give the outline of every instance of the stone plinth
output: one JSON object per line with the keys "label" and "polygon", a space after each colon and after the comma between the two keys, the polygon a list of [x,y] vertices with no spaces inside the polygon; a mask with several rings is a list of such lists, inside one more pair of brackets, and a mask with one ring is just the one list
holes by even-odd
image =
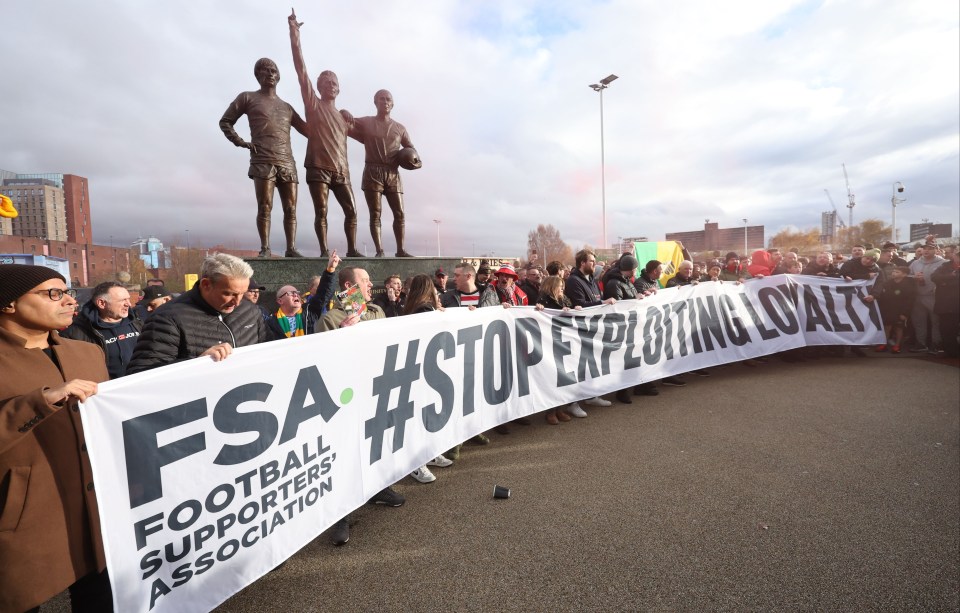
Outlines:
{"label": "stone plinth", "polygon": [[[327,258],[249,258],[244,260],[254,269],[254,279],[267,289],[261,293],[261,305],[275,305],[275,295],[277,290],[284,285],[292,285],[303,291],[307,290],[311,276],[322,274],[327,264]],[[401,258],[386,257],[382,258],[345,258],[337,269],[350,266],[364,268],[368,273],[376,289],[381,288],[385,279],[392,274],[399,274],[401,279],[418,274],[426,274],[432,277],[438,268],[443,268],[447,273],[452,284],[454,268],[463,258],[425,257]]]}

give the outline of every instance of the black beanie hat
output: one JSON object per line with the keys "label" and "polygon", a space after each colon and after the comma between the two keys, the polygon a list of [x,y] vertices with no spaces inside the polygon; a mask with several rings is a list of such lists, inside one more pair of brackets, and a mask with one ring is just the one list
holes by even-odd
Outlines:
{"label": "black beanie hat", "polygon": [[635,270],[638,266],[638,260],[632,255],[626,254],[621,257],[619,264],[619,270],[624,271],[631,271]]}
{"label": "black beanie hat", "polygon": [[65,282],[64,277],[53,269],[43,266],[15,264],[2,264],[0,268],[0,308],[6,307],[35,287],[51,279],[59,279]]}

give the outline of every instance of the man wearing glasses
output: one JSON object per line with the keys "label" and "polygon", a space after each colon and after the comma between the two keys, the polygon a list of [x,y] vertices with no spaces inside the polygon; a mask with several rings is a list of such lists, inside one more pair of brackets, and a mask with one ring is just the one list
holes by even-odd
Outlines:
{"label": "man wearing glasses", "polygon": [[272,339],[290,338],[304,335],[309,332],[306,328],[301,296],[300,292],[294,287],[286,284],[277,291],[277,302],[279,308],[266,323]]}
{"label": "man wearing glasses", "polygon": [[68,290],[63,276],[46,266],[0,265],[0,396],[0,570],[0,611],[37,611],[41,604],[69,587],[74,610],[112,611],[112,599],[105,563],[94,484],[77,402],[96,394],[98,384],[109,379],[102,351],[93,344],[60,338],[56,331],[70,325],[77,302],[73,290]]}

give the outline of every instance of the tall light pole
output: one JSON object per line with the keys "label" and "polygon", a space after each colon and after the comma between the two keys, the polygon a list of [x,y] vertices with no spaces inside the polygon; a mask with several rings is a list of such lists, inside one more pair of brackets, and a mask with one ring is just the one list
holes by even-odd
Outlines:
{"label": "tall light pole", "polygon": [[745,258],[749,256],[748,249],[748,230],[747,226],[748,220],[747,218],[743,218],[742,220],[744,224],[744,253],[742,257]]}
{"label": "tall light pole", "polygon": [[185,273],[190,273],[190,240],[189,229],[185,229],[186,239],[186,267]]}
{"label": "tall light pole", "polygon": [[588,86],[600,94],[600,112],[601,158],[601,178],[602,200],[602,240],[604,249],[608,249],[606,229],[605,200],[605,156],[603,106],[603,90],[609,87],[610,83],[619,77],[616,75],[612,74],[599,81],[599,83],[591,84]]}
{"label": "tall light pole", "polygon": [[897,243],[896,218],[896,208],[898,204],[903,202],[907,199],[897,197],[897,193],[903,193],[905,189],[904,183],[898,181],[893,184],[891,201],[892,207],[892,217],[891,242]]}
{"label": "tall light pole", "polygon": [[433,219],[434,223],[436,224],[437,230],[437,256],[440,257],[441,253],[440,233],[440,229],[441,219]]}

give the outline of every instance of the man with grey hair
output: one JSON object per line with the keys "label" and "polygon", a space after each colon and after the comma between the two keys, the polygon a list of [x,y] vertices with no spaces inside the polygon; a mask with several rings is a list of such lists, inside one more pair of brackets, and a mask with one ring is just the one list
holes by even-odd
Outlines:
{"label": "man with grey hair", "polygon": [[256,305],[243,299],[253,273],[252,268],[244,261],[234,256],[218,253],[207,257],[201,267],[199,283],[160,310],[145,324],[127,369],[130,374],[201,356],[209,356],[217,362],[229,356],[234,348],[256,344],[268,340],[266,325]]}
{"label": "man with grey hair", "polygon": [[683,260],[679,265],[676,275],[667,282],[667,288],[691,285],[695,285],[699,283],[699,279],[693,273],[694,266],[691,260]]}

